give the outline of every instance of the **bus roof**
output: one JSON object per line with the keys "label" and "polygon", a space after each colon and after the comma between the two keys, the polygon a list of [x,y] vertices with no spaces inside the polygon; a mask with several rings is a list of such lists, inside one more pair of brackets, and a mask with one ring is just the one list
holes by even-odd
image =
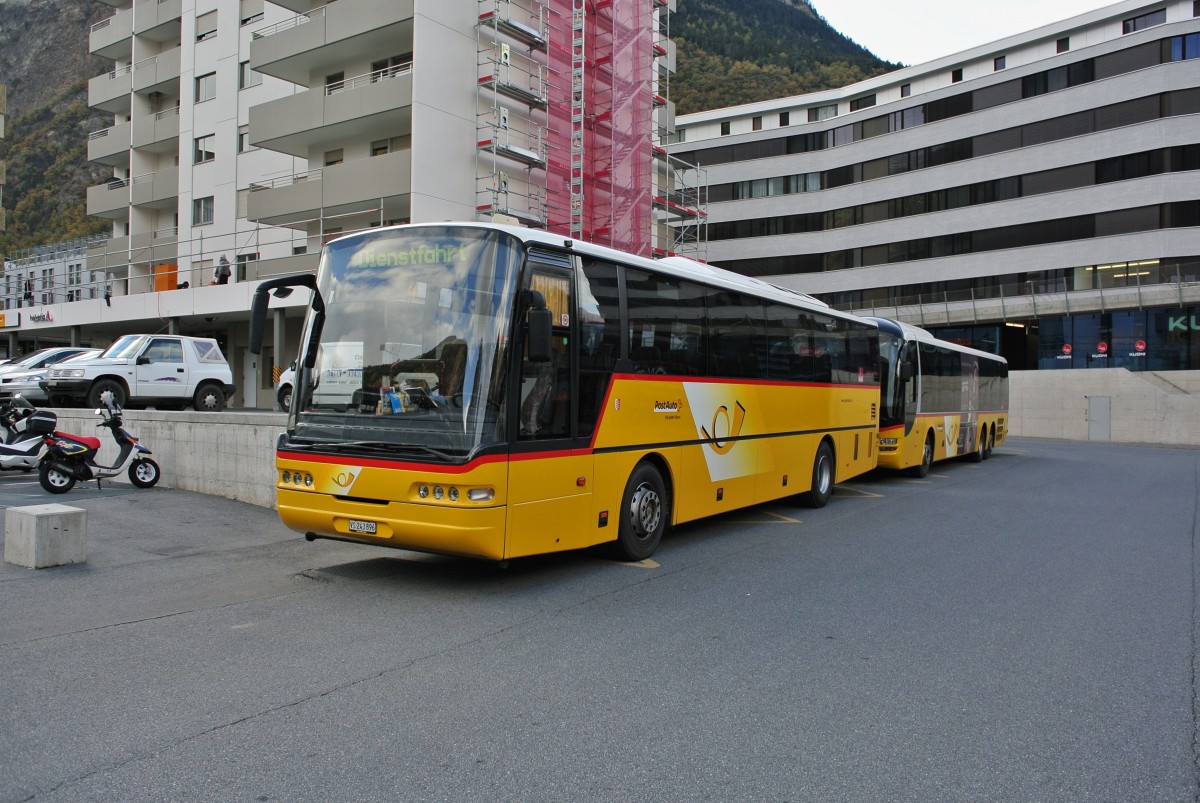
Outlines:
{"label": "bus roof", "polygon": [[974,355],[1007,364],[1006,359],[999,355],[937,338],[931,333],[923,328],[902,322],[873,316],[867,316],[866,320],[874,322],[882,331],[901,336],[905,340],[933,344],[958,352]]}
{"label": "bus roof", "polygon": [[[615,249],[590,243],[564,235],[514,225],[474,221],[446,221],[439,223],[423,223],[407,224],[386,228],[403,229],[434,226],[475,228],[502,231],[524,242],[620,262],[624,264],[671,276],[779,302],[792,306],[811,309],[838,318],[875,325],[875,321],[833,309],[814,297],[705,263],[677,256],[657,260],[634,255]],[[335,239],[340,240],[358,236],[371,236],[387,229],[373,228],[365,231],[348,234]]]}

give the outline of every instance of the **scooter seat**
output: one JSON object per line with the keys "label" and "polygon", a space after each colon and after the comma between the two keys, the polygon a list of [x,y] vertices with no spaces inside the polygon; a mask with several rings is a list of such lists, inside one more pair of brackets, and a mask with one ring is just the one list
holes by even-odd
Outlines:
{"label": "scooter seat", "polygon": [[98,451],[101,447],[102,443],[100,439],[95,437],[74,435],[67,433],[55,432],[55,437],[66,437],[74,441],[84,444],[87,448]]}

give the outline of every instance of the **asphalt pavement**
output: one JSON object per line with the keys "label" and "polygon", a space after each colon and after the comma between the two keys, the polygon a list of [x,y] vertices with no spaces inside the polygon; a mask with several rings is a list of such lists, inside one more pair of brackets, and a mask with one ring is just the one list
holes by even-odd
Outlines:
{"label": "asphalt pavement", "polygon": [[[0,563],[0,801],[613,800],[1188,801],[1198,799],[1195,622],[1200,450],[1013,440],[983,464],[939,463],[924,481],[881,472],[838,486],[829,507],[815,511],[780,502],[677,528],[649,562],[623,565],[587,551],[492,564],[324,541],[312,543],[283,528],[272,510],[176,490],[114,484],[38,499],[83,507],[88,511],[88,563],[37,571]],[[19,504],[23,475],[0,475],[0,504]]]}

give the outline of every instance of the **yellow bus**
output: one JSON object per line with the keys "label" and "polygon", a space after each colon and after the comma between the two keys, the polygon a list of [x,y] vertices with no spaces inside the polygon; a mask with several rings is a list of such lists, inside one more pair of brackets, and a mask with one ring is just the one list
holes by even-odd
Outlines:
{"label": "yellow bus", "polygon": [[317,273],[266,281],[256,290],[251,349],[260,347],[269,298],[306,286],[313,294],[301,341],[288,424],[277,445],[277,507],[283,523],[309,537],[498,560],[609,543],[616,556],[635,561],[653,554],[666,527],[791,495],[814,507],[826,504],[836,483],[875,468],[881,368],[877,325],[833,309],[805,295],[679,257],[653,261],[541,231],[480,222],[386,227],[340,237],[326,244]]}
{"label": "yellow bus", "polygon": [[883,358],[878,465],[884,468],[905,470],[915,477],[926,477],[932,462],[958,456],[977,462],[988,458],[995,446],[1005,442],[1008,426],[1008,366],[1003,357],[936,338],[925,329],[881,318],[867,318],[879,327],[880,349]]}

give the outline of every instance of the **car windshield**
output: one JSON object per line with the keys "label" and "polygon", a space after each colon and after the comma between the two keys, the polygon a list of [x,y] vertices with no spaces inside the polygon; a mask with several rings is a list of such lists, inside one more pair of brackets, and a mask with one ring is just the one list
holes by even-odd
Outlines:
{"label": "car windshield", "polygon": [[105,359],[120,358],[129,358],[135,355],[148,335],[127,335],[121,337],[111,345],[100,356]]}
{"label": "car windshield", "polygon": [[[325,248],[317,280],[326,311],[312,369],[298,367],[290,431],[297,443],[307,440],[319,448],[353,449],[458,461],[466,459],[478,449],[503,440],[508,336],[523,246],[508,234],[466,227],[417,226],[339,238]],[[311,339],[317,317],[310,313],[303,341]]]}

